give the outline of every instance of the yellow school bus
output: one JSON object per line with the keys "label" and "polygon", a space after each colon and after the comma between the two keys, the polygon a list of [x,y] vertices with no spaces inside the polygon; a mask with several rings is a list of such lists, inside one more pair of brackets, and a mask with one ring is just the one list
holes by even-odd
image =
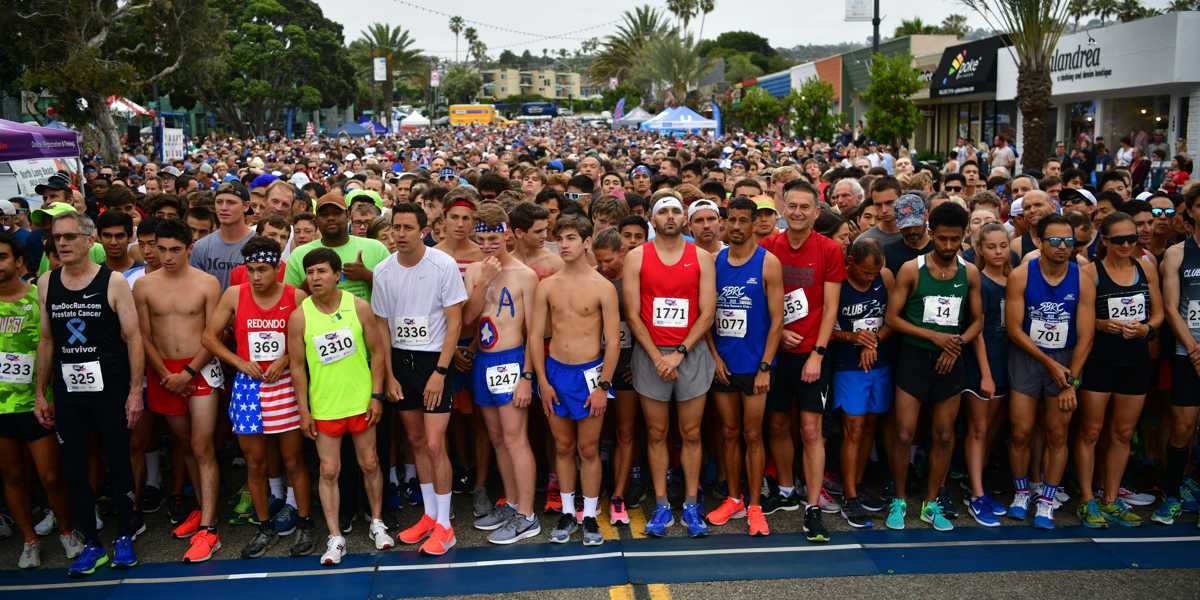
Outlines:
{"label": "yellow school bus", "polygon": [[497,121],[498,115],[494,106],[485,104],[457,104],[449,106],[449,122],[451,125],[482,124],[490,124]]}

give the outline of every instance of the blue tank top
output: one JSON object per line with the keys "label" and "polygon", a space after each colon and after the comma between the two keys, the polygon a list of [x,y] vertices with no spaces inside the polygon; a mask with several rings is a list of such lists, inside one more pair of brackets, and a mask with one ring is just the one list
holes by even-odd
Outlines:
{"label": "blue tank top", "polygon": [[1026,308],[1023,323],[1023,330],[1030,336],[1037,347],[1045,351],[1052,351],[1073,348],[1076,339],[1075,318],[1080,290],[1080,278],[1078,265],[1074,260],[1068,261],[1068,270],[1063,280],[1057,285],[1052,286],[1045,279],[1040,269],[1040,258],[1029,261],[1028,266],[1027,281],[1024,297]]}
{"label": "blue tank top", "polygon": [[716,312],[713,328],[715,348],[732,374],[756,374],[766,345],[771,319],[763,281],[763,264],[767,251],[761,247],[756,247],[753,256],[745,263],[739,266],[730,265],[728,258],[729,248],[721,250],[716,257],[716,283],[717,293]]}
{"label": "blue tank top", "polygon": [[[877,334],[884,321],[888,292],[881,276],[877,276],[866,291],[860,291],[851,284],[848,278],[842,282],[837,319],[834,327],[836,331],[854,332],[867,328],[874,329]],[[830,345],[833,358],[832,368],[836,371],[859,370],[859,359],[862,347],[855,344],[840,342],[835,342]],[[876,366],[882,366],[890,363],[891,352],[881,345]]]}

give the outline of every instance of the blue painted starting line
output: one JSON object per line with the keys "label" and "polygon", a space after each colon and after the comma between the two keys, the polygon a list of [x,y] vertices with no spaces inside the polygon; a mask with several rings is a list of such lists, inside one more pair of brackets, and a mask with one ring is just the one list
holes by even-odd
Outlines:
{"label": "blue painted starting line", "polygon": [[348,556],[337,568],[320,568],[315,557],[214,561],[196,566],[173,563],[147,564],[125,572],[105,569],[91,579],[67,579],[61,570],[0,571],[0,595],[7,599],[34,598],[50,593],[57,599],[143,599],[147,597],[204,598],[269,594],[273,597],[338,599],[387,598],[495,593],[635,584],[875,575],[1003,571],[1200,568],[1200,532],[1190,523],[1168,527],[1146,526],[1135,529],[1091,530],[1078,527],[1045,532],[1026,527],[962,528],[948,534],[921,529],[898,532],[874,530],[837,533],[833,544],[809,544],[801,534],[778,534],[765,538],[721,534],[698,540],[679,538],[609,541],[600,547],[584,548],[577,543],[461,548],[434,560],[410,551]]}

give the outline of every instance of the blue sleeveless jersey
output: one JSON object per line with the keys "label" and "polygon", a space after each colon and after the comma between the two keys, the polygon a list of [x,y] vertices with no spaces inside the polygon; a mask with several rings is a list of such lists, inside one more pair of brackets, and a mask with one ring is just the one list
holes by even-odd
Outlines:
{"label": "blue sleeveless jersey", "polygon": [[1073,260],[1069,261],[1067,274],[1058,285],[1052,286],[1046,281],[1040,269],[1040,258],[1029,261],[1027,281],[1024,297],[1026,308],[1023,323],[1023,329],[1032,339],[1035,345],[1045,351],[1052,351],[1073,348],[1076,339],[1075,320],[1080,290],[1080,276],[1078,264]]}
{"label": "blue sleeveless jersey", "polygon": [[729,248],[721,250],[715,259],[717,299],[713,330],[716,349],[732,374],[751,374],[757,372],[766,345],[771,319],[763,281],[763,264],[767,250],[756,246],[754,255],[743,265],[734,267],[730,264],[728,258]]}
{"label": "blue sleeveless jersey", "polygon": [[[877,333],[883,324],[886,308],[888,292],[881,276],[877,275],[866,291],[859,291],[851,284],[848,278],[842,282],[835,331],[853,332],[866,328],[874,329]],[[858,370],[861,347],[855,344],[840,342],[832,342],[830,347],[833,360],[832,367],[835,371]],[[891,359],[890,344],[882,344],[878,355],[877,366],[889,364]]]}

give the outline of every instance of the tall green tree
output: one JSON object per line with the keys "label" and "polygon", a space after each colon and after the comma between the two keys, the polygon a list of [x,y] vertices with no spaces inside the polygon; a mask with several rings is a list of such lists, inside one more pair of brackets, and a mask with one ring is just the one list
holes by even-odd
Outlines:
{"label": "tall green tree", "polygon": [[409,35],[409,31],[381,23],[374,23],[361,33],[361,38],[365,43],[372,57],[384,57],[387,62],[385,79],[382,83],[382,104],[377,108],[384,113],[391,105],[393,97],[394,77],[399,73],[412,74],[415,67],[420,67],[420,50],[414,48],[415,40]]}
{"label": "tall green tree", "polygon": [[756,86],[749,89],[735,108],[734,116],[749,133],[763,133],[769,128],[775,125],[784,112],[784,103],[774,97],[763,88]]}
{"label": "tall green tree", "polygon": [[1118,0],[1091,0],[1091,12],[1097,15],[1100,19],[1102,25],[1107,23],[1109,17],[1113,16],[1117,13],[1119,5]]}
{"label": "tall green tree", "polygon": [[459,64],[451,67],[441,81],[441,91],[451,103],[467,103],[473,101],[478,95],[483,85],[482,76],[475,70],[468,66]]}
{"label": "tall green tree", "polygon": [[673,103],[684,104],[690,91],[696,89],[700,80],[709,69],[711,62],[700,54],[691,36],[682,37],[676,34],[669,34],[651,40],[642,50],[638,66],[635,72],[640,78],[668,94]]}
{"label": "tall green tree", "polygon": [[939,28],[935,25],[926,23],[919,17],[915,17],[910,20],[902,20],[900,24],[895,30],[893,36],[897,38],[906,36],[939,33]]}
{"label": "tall green tree", "polygon": [[703,35],[707,14],[711,13],[715,8],[715,0],[698,0],[696,5],[701,18],[699,30],[697,35],[697,39],[703,39]]}
{"label": "tall green tree", "polygon": [[812,76],[803,82],[799,90],[793,90],[786,100],[792,132],[794,136],[825,141],[831,140],[838,130],[839,121],[835,112],[834,89],[831,83]]}
{"label": "tall green tree", "polygon": [[875,54],[870,67],[870,83],[863,93],[862,98],[867,106],[865,117],[868,136],[879,141],[899,146],[912,135],[921,118],[920,111],[909,97],[922,88],[917,73],[913,68],[911,55],[906,53],[897,55]]}
{"label": "tall green tree", "polygon": [[698,0],[666,0],[666,6],[667,10],[676,17],[679,31],[686,34],[689,25],[691,21],[698,14]]}
{"label": "tall green tree", "polygon": [[212,32],[225,29],[223,15],[205,0],[129,0],[125,2],[93,2],[54,0],[24,0],[0,10],[12,35],[6,36],[4,53],[7,61],[21,65],[24,70],[19,82],[25,89],[48,92],[58,99],[58,117],[76,125],[92,125],[97,128],[100,151],[106,160],[115,162],[121,153],[119,128],[106,100],[110,95],[144,98],[157,85],[161,93],[168,93],[183,81],[201,85],[212,78],[214,71],[219,69],[224,46],[222,39],[212,40]]}
{"label": "tall green tree", "polygon": [[1068,14],[1073,22],[1073,30],[1079,30],[1080,21],[1092,13],[1092,0],[1069,0]]}
{"label": "tall green tree", "polygon": [[951,14],[944,18],[939,28],[940,33],[955,35],[959,37],[965,36],[970,30],[968,24],[966,15],[960,14]]}
{"label": "tall green tree", "polygon": [[601,81],[616,77],[621,83],[632,78],[643,49],[651,40],[668,34],[671,30],[663,13],[647,5],[644,5],[623,13],[621,23],[614,34],[609,35],[603,42],[600,51],[591,67],[591,76]]}
{"label": "tall green tree", "polygon": [[1033,170],[1040,169],[1051,148],[1052,135],[1045,117],[1051,107],[1051,60],[1071,11],[1071,0],[961,0],[965,5],[980,15],[992,29],[1008,35],[1018,64],[1017,103],[1022,114],[1024,143],[1021,153],[1022,167]]}
{"label": "tall green tree", "polygon": [[459,35],[464,30],[464,19],[460,16],[452,16],[449,20],[449,29],[455,36],[456,43],[455,48],[455,61],[459,61],[458,50]]}
{"label": "tall green tree", "polygon": [[740,53],[726,58],[725,71],[725,78],[728,83],[736,83],[756,78],[765,72],[752,62],[748,53]]}
{"label": "tall green tree", "polygon": [[1140,0],[1121,0],[1118,4],[1116,14],[1118,20],[1122,22],[1128,22],[1156,15],[1159,12],[1153,8],[1145,6]]}

